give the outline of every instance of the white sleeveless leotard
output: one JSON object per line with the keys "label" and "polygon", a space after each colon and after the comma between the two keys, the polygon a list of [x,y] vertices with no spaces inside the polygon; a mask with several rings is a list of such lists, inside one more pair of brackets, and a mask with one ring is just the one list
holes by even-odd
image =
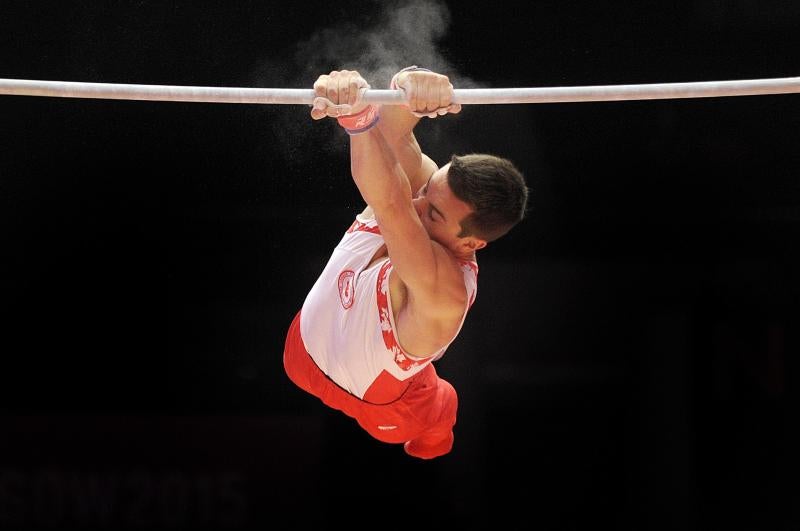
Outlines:
{"label": "white sleeveless leotard", "polygon": [[389,403],[400,397],[407,386],[405,381],[442,356],[459,332],[469,309],[474,302],[477,290],[478,264],[473,261],[460,261],[468,300],[456,334],[446,345],[430,356],[419,358],[406,353],[398,343],[389,290],[389,280],[392,264],[388,256],[367,267],[375,254],[385,243],[375,219],[365,219],[359,215],[338,244],[322,273],[306,297],[300,314],[300,331],[306,349],[318,367],[336,384],[360,399],[377,404]]}

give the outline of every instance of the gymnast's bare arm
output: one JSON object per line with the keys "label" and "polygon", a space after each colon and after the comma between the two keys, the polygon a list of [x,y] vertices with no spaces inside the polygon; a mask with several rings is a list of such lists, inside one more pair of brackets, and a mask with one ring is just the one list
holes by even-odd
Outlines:
{"label": "gymnast's bare arm", "polygon": [[[367,131],[350,137],[351,171],[358,189],[378,220],[396,276],[400,279],[403,303],[396,317],[399,327],[413,332],[414,354],[429,355],[450,340],[464,307],[464,291],[462,274],[452,255],[441,245],[431,239],[414,207],[411,182],[388,140],[384,136],[384,131],[396,133],[396,142],[406,127],[412,127],[418,121],[398,114],[399,123],[392,123],[392,114],[381,116],[382,127],[373,127]],[[449,107],[452,96],[452,87],[446,77],[428,72],[408,79],[409,106],[414,110],[435,110]],[[344,70],[320,77],[315,85],[316,94],[336,103],[353,105],[351,115],[366,107],[352,94],[365,84],[358,73]],[[312,111],[313,118],[331,115],[328,109]],[[391,286],[393,299],[396,292]]]}
{"label": "gymnast's bare arm", "polygon": [[[428,179],[438,168],[437,164],[429,157],[423,153],[413,131],[420,118],[412,113],[407,106],[397,105],[383,105],[380,110],[380,120],[377,126],[383,135],[394,156],[402,167],[410,183],[412,193],[415,197],[421,187],[425,185]],[[407,82],[406,73],[402,73],[397,77]]]}

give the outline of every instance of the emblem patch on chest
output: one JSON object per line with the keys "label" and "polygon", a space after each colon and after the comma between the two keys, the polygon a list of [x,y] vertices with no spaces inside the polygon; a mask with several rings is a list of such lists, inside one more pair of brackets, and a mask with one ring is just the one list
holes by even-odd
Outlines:
{"label": "emblem patch on chest", "polygon": [[343,270],[338,277],[338,289],[341,303],[344,309],[349,309],[352,305],[354,301],[354,272],[351,270]]}

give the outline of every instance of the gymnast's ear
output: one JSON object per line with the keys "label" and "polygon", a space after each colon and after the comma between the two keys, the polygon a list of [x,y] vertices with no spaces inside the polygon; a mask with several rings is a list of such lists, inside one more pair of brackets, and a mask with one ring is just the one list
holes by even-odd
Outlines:
{"label": "gymnast's ear", "polygon": [[483,239],[473,236],[465,236],[460,239],[459,245],[463,246],[463,250],[468,251],[474,252],[483,248],[487,246],[487,241]]}

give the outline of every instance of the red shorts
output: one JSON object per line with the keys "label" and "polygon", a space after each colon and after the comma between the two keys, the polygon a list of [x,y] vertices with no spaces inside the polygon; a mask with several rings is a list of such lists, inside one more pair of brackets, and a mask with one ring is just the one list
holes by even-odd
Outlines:
{"label": "red shorts", "polygon": [[386,443],[403,443],[407,454],[426,459],[444,455],[452,449],[457,409],[457,394],[451,384],[438,377],[433,364],[429,364],[421,371],[411,378],[409,388],[396,400],[386,404],[375,404],[364,401],[344,390],[327,377],[315,363],[305,348],[300,332],[300,312],[298,312],[287,333],[283,360],[286,373],[297,386],[318,398],[329,407],[339,410],[356,420],[362,428],[375,438]]}

